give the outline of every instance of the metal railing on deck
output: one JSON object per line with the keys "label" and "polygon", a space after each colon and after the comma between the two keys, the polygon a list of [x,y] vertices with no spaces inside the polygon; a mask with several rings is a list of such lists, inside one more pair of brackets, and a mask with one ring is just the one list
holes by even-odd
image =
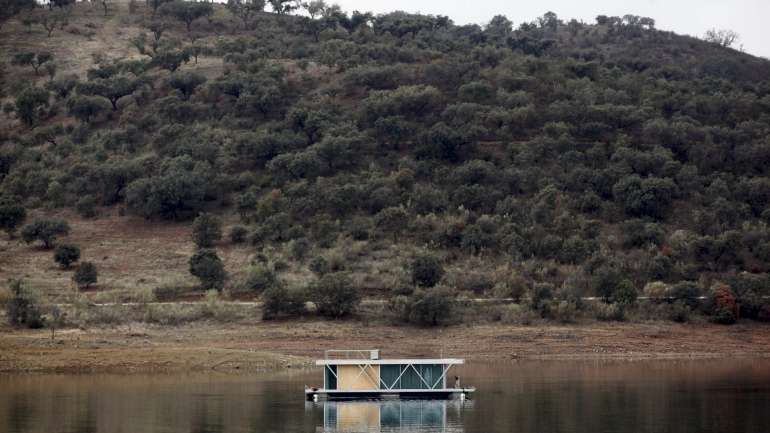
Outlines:
{"label": "metal railing on deck", "polygon": [[379,359],[379,349],[359,350],[343,350],[333,349],[331,350],[324,350],[324,359],[330,360],[331,359],[352,359],[375,360]]}

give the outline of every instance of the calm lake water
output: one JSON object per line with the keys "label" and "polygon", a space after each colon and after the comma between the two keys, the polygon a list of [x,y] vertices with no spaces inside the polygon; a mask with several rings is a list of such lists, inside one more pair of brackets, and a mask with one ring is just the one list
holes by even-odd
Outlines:
{"label": "calm lake water", "polygon": [[586,362],[558,361],[499,364],[470,364],[458,370],[464,384],[478,387],[474,400],[462,402],[424,401],[334,403],[306,403],[303,399],[303,384],[314,385],[319,383],[320,371],[232,376],[228,374],[135,376],[75,375],[0,375],[0,433],[110,433],[331,432],[466,432],[470,433],[623,432],[721,432],[770,432],[770,360],[692,361]]}

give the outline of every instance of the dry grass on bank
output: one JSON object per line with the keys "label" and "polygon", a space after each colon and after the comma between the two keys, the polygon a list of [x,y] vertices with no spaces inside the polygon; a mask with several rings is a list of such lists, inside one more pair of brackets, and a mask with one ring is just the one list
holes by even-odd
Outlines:
{"label": "dry grass on bank", "polygon": [[327,348],[381,348],[387,357],[452,355],[478,361],[503,361],[521,359],[671,359],[729,357],[767,357],[770,352],[770,335],[762,325],[750,323],[729,327],[714,325],[685,325],[666,323],[642,324],[611,324],[599,323],[578,327],[555,325],[509,326],[498,324],[436,328],[421,328],[368,324],[355,321],[334,322],[313,320],[292,322],[258,322],[243,324],[196,323],[178,327],[162,327],[137,323],[102,329],[70,329],[58,332],[53,342],[48,330],[0,331],[0,371],[93,372],[184,371],[252,371],[265,369],[298,368],[309,366],[308,360],[319,356]]}

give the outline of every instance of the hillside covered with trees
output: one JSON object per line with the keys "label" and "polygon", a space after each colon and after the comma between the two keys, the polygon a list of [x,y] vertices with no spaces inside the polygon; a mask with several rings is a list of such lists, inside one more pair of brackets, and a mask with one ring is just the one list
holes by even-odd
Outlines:
{"label": "hillside covered with trees", "polygon": [[[349,12],[317,0],[304,5],[291,1],[232,0],[227,4],[153,0],[76,3],[61,1],[32,9],[26,1],[2,0],[0,39],[0,224],[10,238],[2,245],[5,259],[31,249],[74,276],[79,287],[110,291],[109,272],[94,258],[77,263],[98,242],[68,242],[69,223],[121,219],[145,226],[190,228],[196,248],[174,272],[196,275],[204,289],[220,290],[233,299],[264,299],[266,317],[306,314],[304,301],[313,301],[319,314],[337,318],[354,312],[361,299],[383,299],[396,318],[433,325],[451,318],[458,299],[507,298],[519,304],[484,312],[489,320],[525,321],[535,317],[572,321],[586,316],[611,321],[635,316],[687,321],[695,312],[723,324],[745,319],[770,320],[770,62],[730,48],[736,34],[711,31],[707,41],[656,29],[652,18],[599,16],[590,24],[546,13],[539,18],[494,16],[486,25],[457,25],[445,16]],[[198,283],[172,287],[146,282],[155,299],[184,297]],[[36,269],[13,270],[0,259],[1,274],[22,279]],[[236,263],[222,257],[222,248],[235,248],[242,258]],[[24,283],[14,279],[11,290],[18,295]]]}

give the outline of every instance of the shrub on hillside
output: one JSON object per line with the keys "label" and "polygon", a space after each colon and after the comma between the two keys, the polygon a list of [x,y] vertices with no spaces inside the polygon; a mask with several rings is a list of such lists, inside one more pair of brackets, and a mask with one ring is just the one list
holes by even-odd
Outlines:
{"label": "shrub on hillside", "polygon": [[80,259],[81,252],[79,246],[72,244],[60,244],[55,248],[54,253],[54,260],[64,269],[68,269],[72,264]]}
{"label": "shrub on hillside", "polygon": [[248,230],[244,227],[240,225],[236,225],[231,228],[229,234],[230,241],[234,244],[239,244],[245,242],[248,234]]}
{"label": "shrub on hillside", "polygon": [[503,270],[497,272],[495,277],[496,283],[493,289],[494,296],[498,298],[510,298],[514,300],[514,302],[519,302],[524,295],[529,289],[529,281],[525,278],[512,271]]}
{"label": "shrub on hillside", "polygon": [[409,322],[422,325],[434,326],[451,321],[453,318],[455,311],[456,298],[454,293],[448,289],[444,288],[429,288],[418,290],[408,297],[404,310],[405,317]]}
{"label": "shrub on hillside", "polygon": [[707,297],[706,304],[706,311],[712,316],[712,320],[716,323],[725,324],[732,324],[737,321],[738,305],[737,298],[729,286],[720,282],[716,282],[711,288]]}
{"label": "shrub on hillside", "polygon": [[289,252],[294,260],[303,261],[306,256],[311,248],[311,244],[307,239],[303,237],[304,238],[293,239],[289,244]]}
{"label": "shrub on hillside", "polygon": [[646,284],[643,289],[643,294],[651,300],[655,301],[659,301],[664,299],[669,296],[670,289],[668,285],[660,281],[654,281]]}
{"label": "shrub on hillside", "polygon": [[14,327],[41,328],[44,324],[40,308],[37,299],[28,288],[26,288],[21,280],[9,280],[9,285],[11,293],[11,298],[7,302],[5,306],[6,310],[6,316],[10,325]]}
{"label": "shrub on hillside", "polygon": [[98,279],[98,272],[95,264],[88,261],[83,261],[78,267],[74,275],[73,279],[80,289],[87,289],[91,285],[96,283]]}
{"label": "shrub on hillside", "polygon": [[689,321],[693,311],[689,304],[683,301],[679,300],[674,302],[671,306],[669,314],[669,318],[673,321],[679,323],[685,323]]}
{"label": "shrub on hillside", "polygon": [[615,288],[611,297],[611,303],[620,305],[622,307],[634,306],[637,302],[638,293],[632,282],[627,279],[623,279]]}
{"label": "shrub on hillside", "polygon": [[92,218],[97,215],[96,208],[97,202],[94,197],[89,195],[81,198],[77,201],[76,205],[76,209],[79,215],[84,218]]}
{"label": "shrub on hillside", "polygon": [[670,297],[679,302],[685,303],[688,307],[693,308],[697,307],[700,303],[699,297],[701,296],[702,290],[696,283],[688,281],[683,281],[671,287],[669,294]]}
{"label": "shrub on hillside", "polygon": [[208,213],[202,213],[193,221],[192,232],[192,237],[195,244],[200,248],[209,248],[213,246],[215,242],[222,238],[222,224],[220,219]]}
{"label": "shrub on hillside", "polygon": [[314,284],[311,291],[311,298],[316,305],[318,313],[326,317],[335,318],[339,318],[347,316],[353,313],[356,309],[361,300],[361,296],[358,290],[352,284],[348,276],[343,273],[331,273],[322,276],[317,283]]}
{"label": "shrub on hillside", "polygon": [[422,254],[413,258],[409,266],[413,284],[414,284],[420,287],[433,287],[440,281],[444,274],[444,269],[439,259],[432,255]]}
{"label": "shrub on hillside", "polygon": [[28,244],[40,240],[46,249],[50,249],[53,245],[59,236],[65,236],[69,234],[70,228],[68,224],[64,220],[58,219],[37,219],[22,228],[21,235],[24,242]]}
{"label": "shrub on hillside", "polygon": [[270,320],[282,317],[293,317],[301,315],[305,312],[305,306],[304,293],[299,290],[291,289],[287,288],[282,285],[275,285],[265,290],[262,295],[263,307],[263,313],[262,318],[265,320]]}
{"label": "shrub on hillside", "polygon": [[199,279],[203,289],[214,289],[221,290],[227,277],[223,263],[214,250],[208,249],[201,249],[191,256],[189,260],[189,270],[191,274]]}
{"label": "shrub on hillside", "polygon": [[555,289],[553,285],[548,283],[535,283],[530,294],[530,305],[533,310],[539,312],[542,318],[546,318],[550,316],[553,298]]}
{"label": "shrub on hillside", "polygon": [[26,212],[25,208],[13,200],[3,198],[5,199],[0,200],[0,229],[5,231],[11,239],[13,237],[18,227],[23,223],[26,218]]}
{"label": "shrub on hillside", "polygon": [[626,317],[624,308],[617,304],[608,304],[601,302],[594,304],[594,314],[597,320],[604,321],[625,321]]}
{"label": "shrub on hillside", "polygon": [[331,267],[328,261],[325,257],[321,256],[316,256],[310,260],[308,266],[311,271],[318,276],[321,277],[330,272],[331,271]]}
{"label": "shrub on hillside", "polygon": [[279,284],[277,277],[274,271],[265,265],[258,265],[249,269],[247,276],[241,287],[241,291],[253,294],[260,294],[271,288],[278,286]]}

